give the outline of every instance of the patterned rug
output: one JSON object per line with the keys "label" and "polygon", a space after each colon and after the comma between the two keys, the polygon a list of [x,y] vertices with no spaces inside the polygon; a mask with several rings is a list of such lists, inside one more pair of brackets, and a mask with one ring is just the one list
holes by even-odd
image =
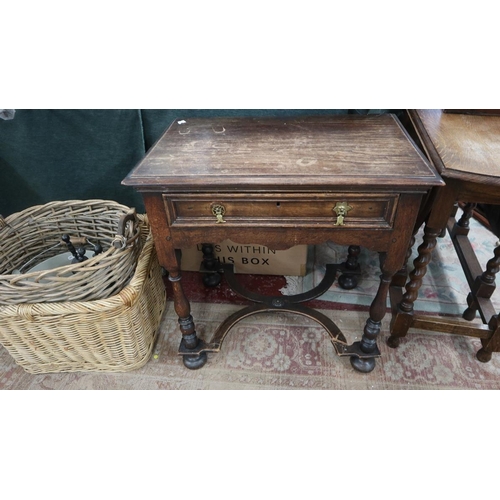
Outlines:
{"label": "patterned rug", "polygon": [[[327,334],[321,326],[302,316],[276,313],[256,315],[237,324],[227,336],[219,353],[210,355],[207,364],[199,370],[193,371],[186,369],[177,353],[179,338],[177,319],[170,301],[161,326],[159,338],[152,358],[142,369],[126,373],[100,373],[86,372],[31,375],[15,364],[5,349],[0,349],[0,388],[15,390],[27,389],[64,390],[90,389],[179,390],[204,389],[210,390],[289,389],[337,390],[500,389],[500,356],[495,354],[489,363],[483,364],[476,360],[475,353],[480,347],[476,339],[440,334],[414,332],[402,341],[398,350],[386,347],[388,317],[384,321],[379,345],[382,355],[371,374],[362,374],[353,370],[348,359],[337,356]],[[208,339],[219,323],[240,306],[227,304],[212,304],[194,303],[192,309],[199,335]],[[349,343],[359,339],[366,317],[365,312],[322,310],[341,328]]]}

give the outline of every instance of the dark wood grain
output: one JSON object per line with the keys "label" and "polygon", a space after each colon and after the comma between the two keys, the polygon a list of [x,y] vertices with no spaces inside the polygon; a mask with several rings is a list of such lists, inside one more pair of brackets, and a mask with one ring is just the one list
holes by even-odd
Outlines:
{"label": "dark wood grain", "polygon": [[468,174],[488,176],[500,182],[500,116],[482,116],[466,114],[454,114],[444,113],[440,110],[415,110],[422,124],[446,171],[456,171]]}
{"label": "dark wood grain", "polygon": [[291,120],[222,118],[204,119],[190,119],[185,123],[174,122],[143,160],[122,183],[126,185],[147,188],[185,186],[186,182],[197,188],[214,187],[218,189],[238,185],[240,177],[245,176],[247,186],[268,186],[301,189],[308,187],[331,188],[349,186],[370,186],[375,183],[382,190],[395,186],[407,190],[422,182],[439,184],[434,171],[393,115],[367,116],[346,116],[297,118]]}

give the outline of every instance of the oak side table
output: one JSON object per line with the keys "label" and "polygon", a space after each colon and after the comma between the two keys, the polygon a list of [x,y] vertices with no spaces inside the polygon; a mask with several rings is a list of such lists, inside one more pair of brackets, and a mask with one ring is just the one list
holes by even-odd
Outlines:
{"label": "oak side table", "polygon": [[[500,110],[455,110],[448,112],[438,109],[419,110],[408,110],[408,130],[413,133],[435,168],[446,182],[446,186],[434,190],[424,227],[423,241],[418,248],[418,254],[404,291],[399,287],[391,287],[392,316],[388,346],[396,348],[411,328],[479,338],[482,346],[475,356],[481,362],[490,362],[493,352],[500,352],[500,316],[494,307],[491,297],[496,288],[495,277],[500,268],[500,246],[495,248],[494,254],[483,270],[468,237],[469,221],[476,203],[500,204]],[[438,237],[447,230],[468,283],[470,291],[462,319],[450,318],[420,314],[413,309]],[[467,202],[461,219],[456,220],[454,206],[458,201]],[[468,323],[475,319],[479,313],[482,324]]]}
{"label": "oak side table", "polygon": [[[174,303],[182,335],[179,352],[187,369],[201,368],[207,362],[207,352],[218,352],[225,336],[235,323],[253,314],[276,311],[304,314],[326,328],[338,356],[349,356],[354,369],[370,373],[379,354],[377,343],[392,277],[404,264],[416,218],[423,197],[432,187],[444,184],[440,177],[418,149],[394,114],[376,116],[344,115],[284,119],[266,118],[224,118],[175,120],[142,160],[121,183],[136,188],[142,195],[151,226],[160,263],[166,270],[172,286]],[[180,267],[181,250],[203,242],[218,243],[226,238],[241,244],[261,244],[273,249],[285,249],[300,244],[317,244],[330,241],[343,245],[358,245],[380,252],[382,273],[379,289],[371,305],[361,341],[348,345],[343,334],[330,318],[302,304],[328,290],[336,276],[328,265],[324,281],[311,291],[295,296],[264,297],[239,286],[230,266],[223,266],[224,276],[235,290],[255,303],[230,316],[217,330],[209,342],[198,337],[188,301],[182,289]]]}

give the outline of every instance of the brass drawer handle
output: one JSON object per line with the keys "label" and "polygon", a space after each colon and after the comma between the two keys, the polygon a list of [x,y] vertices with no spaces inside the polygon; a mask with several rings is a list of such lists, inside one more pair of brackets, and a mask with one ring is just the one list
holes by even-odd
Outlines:
{"label": "brass drawer handle", "polygon": [[350,211],[353,207],[348,204],[347,202],[337,202],[333,210],[337,215],[337,220],[335,224],[333,225],[339,226],[343,226],[344,224],[344,220],[347,215],[347,212]]}
{"label": "brass drawer handle", "polygon": [[223,218],[223,217],[225,213],[225,208],[223,205],[217,204],[212,206],[212,213],[216,218],[216,223],[222,223],[226,222]]}

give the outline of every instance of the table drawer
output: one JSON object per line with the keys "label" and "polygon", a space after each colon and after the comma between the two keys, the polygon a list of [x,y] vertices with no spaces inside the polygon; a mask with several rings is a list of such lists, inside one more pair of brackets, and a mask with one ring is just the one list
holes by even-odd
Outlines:
{"label": "table drawer", "polygon": [[200,227],[213,226],[218,224],[244,226],[294,227],[299,224],[303,227],[338,227],[353,228],[372,227],[388,228],[392,227],[395,212],[399,195],[395,193],[286,193],[274,194],[252,193],[236,193],[182,194],[164,194],[163,196],[169,223],[172,227]]}

